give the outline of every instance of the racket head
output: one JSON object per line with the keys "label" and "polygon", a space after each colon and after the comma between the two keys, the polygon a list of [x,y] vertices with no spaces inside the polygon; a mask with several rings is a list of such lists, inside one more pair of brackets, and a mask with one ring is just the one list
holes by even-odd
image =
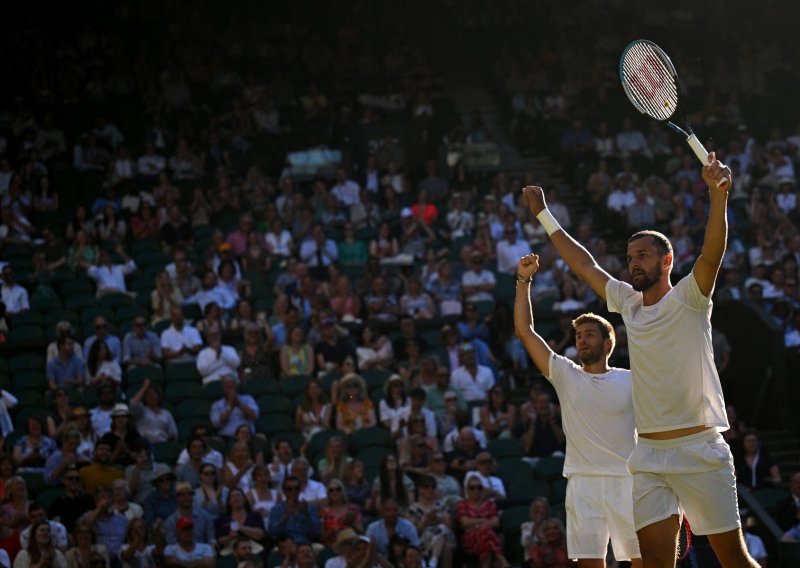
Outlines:
{"label": "racket head", "polygon": [[638,111],[657,120],[667,121],[675,114],[678,104],[678,85],[677,72],[669,57],[661,48],[651,41],[643,39],[633,41],[626,46],[620,58],[619,69],[620,79],[627,97]]}

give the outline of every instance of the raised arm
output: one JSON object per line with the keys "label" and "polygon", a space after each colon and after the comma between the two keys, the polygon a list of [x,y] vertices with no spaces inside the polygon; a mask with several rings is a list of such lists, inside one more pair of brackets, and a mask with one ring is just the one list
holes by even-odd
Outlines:
{"label": "raised arm", "polygon": [[552,243],[569,267],[601,297],[605,300],[605,289],[607,281],[611,278],[596,262],[589,252],[566,232],[560,226],[547,208],[542,188],[537,186],[527,186],[522,189],[524,201],[546,230]]}
{"label": "raised arm", "polygon": [[728,192],[732,183],[732,175],[729,168],[717,160],[715,155],[712,151],[709,155],[709,164],[703,168],[702,176],[709,188],[710,211],[701,252],[694,265],[693,274],[701,292],[707,297],[711,296],[720,266],[725,252],[727,240],[727,206]]}
{"label": "raised arm", "polygon": [[539,257],[535,254],[528,254],[519,260],[517,266],[517,279],[514,309],[514,319],[515,331],[536,366],[543,375],[549,376],[549,362],[552,351],[548,344],[534,329],[531,301],[531,296],[530,284],[539,266]]}

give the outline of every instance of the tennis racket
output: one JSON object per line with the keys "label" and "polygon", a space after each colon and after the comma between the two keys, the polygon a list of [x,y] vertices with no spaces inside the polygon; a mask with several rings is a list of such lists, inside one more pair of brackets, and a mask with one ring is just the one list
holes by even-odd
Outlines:
{"label": "tennis racket", "polygon": [[[619,70],[621,83],[628,98],[638,111],[656,120],[665,121],[670,128],[685,137],[687,143],[704,166],[708,165],[708,152],[694,133],[683,112],[679,107],[679,82],[676,70],[667,54],[654,43],[648,40],[640,39],[632,42],[625,48],[620,59]],[[676,125],[673,120],[677,113],[685,128]],[[719,187],[727,185],[726,179]]]}
{"label": "tennis racket", "polygon": [[682,524],[679,530],[677,547],[676,552],[676,563],[680,566],[684,565],[682,564],[687,558],[692,546],[692,535],[691,528],[687,519],[684,516]]}

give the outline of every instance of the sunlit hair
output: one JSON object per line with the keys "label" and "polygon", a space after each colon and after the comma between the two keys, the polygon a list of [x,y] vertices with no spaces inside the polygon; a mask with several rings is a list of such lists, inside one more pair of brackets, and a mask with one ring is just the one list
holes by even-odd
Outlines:
{"label": "sunlit hair", "polygon": [[673,255],[673,248],[671,243],[667,237],[660,232],[652,230],[643,230],[635,233],[628,239],[628,243],[630,243],[641,238],[647,237],[651,237],[652,243],[657,249],[659,253],[659,256],[663,256],[667,254]]}
{"label": "sunlit hair", "polygon": [[616,341],[616,336],[614,328],[606,319],[591,312],[580,315],[571,322],[574,330],[580,325],[593,323],[597,326],[603,339],[611,339],[611,347],[609,351],[609,355],[613,352]]}

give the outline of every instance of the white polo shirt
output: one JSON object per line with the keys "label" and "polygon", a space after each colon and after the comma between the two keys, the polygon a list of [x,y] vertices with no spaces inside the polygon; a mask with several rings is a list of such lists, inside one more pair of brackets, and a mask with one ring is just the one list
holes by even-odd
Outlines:
{"label": "white polo shirt", "polygon": [[566,454],[563,473],[566,478],[576,474],[628,476],[627,460],[636,443],[636,437],[631,389],[631,371],[614,367],[605,374],[589,374],[568,358],[553,353],[550,358],[548,379],[554,386],[561,404],[562,425],[566,438]]}
{"label": "white polo shirt", "polygon": [[626,283],[611,278],[606,285],[606,297],[609,310],[621,314],[627,330],[633,385],[633,401],[636,426],[639,433],[659,432],[697,426],[713,427],[719,432],[729,429],[722,390],[714,362],[710,318],[713,302],[702,294],[692,273],[682,279],[656,305],[644,306],[642,295]]}

